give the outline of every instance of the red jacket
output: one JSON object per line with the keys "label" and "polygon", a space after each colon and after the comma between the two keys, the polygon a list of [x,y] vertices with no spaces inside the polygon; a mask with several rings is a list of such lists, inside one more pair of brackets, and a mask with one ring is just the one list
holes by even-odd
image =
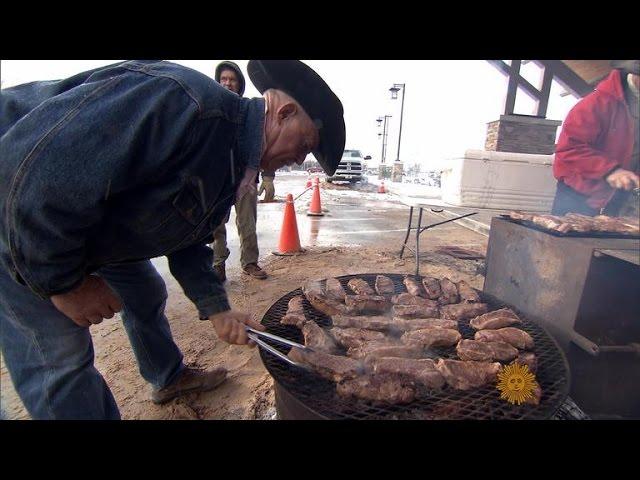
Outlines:
{"label": "red jacket", "polygon": [[592,92],[575,105],[566,118],[557,144],[553,168],[554,176],[578,192],[587,196],[587,203],[591,208],[599,209],[605,206],[612,198],[616,190],[609,186],[604,177],[617,167],[630,169],[634,140],[634,123],[625,100],[620,70],[614,70]]}

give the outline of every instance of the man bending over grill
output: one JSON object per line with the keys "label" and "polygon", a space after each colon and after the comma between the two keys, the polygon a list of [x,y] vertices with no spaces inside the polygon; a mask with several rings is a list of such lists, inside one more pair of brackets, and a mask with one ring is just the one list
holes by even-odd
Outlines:
{"label": "man bending over grill", "polygon": [[61,81],[35,82],[3,90],[0,99],[0,317],[2,353],[19,396],[34,419],[120,419],[120,414],[112,393],[95,367],[90,327],[120,311],[142,375],[152,386],[152,401],[161,404],[185,392],[212,390],[226,378],[226,370],[219,367],[205,373],[183,365],[183,356],[173,340],[164,312],[167,295],[165,283],[148,259],[166,255],[171,273],[197,308],[201,319],[208,319],[222,340],[235,344],[248,344],[245,327],[263,328],[246,313],[232,310],[221,282],[213,269],[212,232],[222,223],[234,202],[253,187],[257,168],[273,171],[286,164],[301,163],[311,151],[329,175],[334,173],[344,148],[345,134],[342,104],[316,72],[299,61],[250,61],[248,74],[263,98],[243,99],[203,74],[169,62],[128,61],[89,71]]}

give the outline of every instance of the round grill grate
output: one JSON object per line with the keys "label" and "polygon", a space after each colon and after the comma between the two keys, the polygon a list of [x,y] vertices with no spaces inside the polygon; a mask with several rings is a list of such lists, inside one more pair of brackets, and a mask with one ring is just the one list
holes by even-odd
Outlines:
{"label": "round grill grate", "polygon": [[[311,411],[319,416],[331,419],[495,419],[548,419],[555,413],[567,397],[569,389],[569,369],[565,356],[557,344],[543,328],[528,320],[517,310],[480,292],[483,301],[489,305],[490,311],[508,306],[523,320],[520,328],[529,333],[535,342],[534,351],[538,361],[536,379],[542,390],[542,397],[539,405],[513,405],[502,399],[498,390],[492,385],[469,391],[457,391],[448,386],[441,390],[423,390],[416,400],[404,405],[377,403],[338,397],[335,384],[317,375],[289,365],[268,352],[261,349],[260,354],[265,367],[277,382]],[[294,326],[280,325],[280,320],[286,313],[289,301],[293,296],[302,295],[302,289],[296,289],[282,297],[269,308],[261,322],[268,332],[304,344],[304,339],[300,330]],[[393,280],[396,294],[407,292],[403,282],[404,274],[359,274],[337,277],[348,293],[347,281],[355,277],[364,279],[373,287],[377,275],[385,275]],[[305,317],[328,329],[332,326],[331,319],[313,308],[304,298]],[[475,332],[466,319],[459,322],[459,330],[463,338],[472,339]],[[455,347],[431,349],[444,358],[457,359]],[[270,342],[276,348],[284,354],[288,353],[290,347]]]}

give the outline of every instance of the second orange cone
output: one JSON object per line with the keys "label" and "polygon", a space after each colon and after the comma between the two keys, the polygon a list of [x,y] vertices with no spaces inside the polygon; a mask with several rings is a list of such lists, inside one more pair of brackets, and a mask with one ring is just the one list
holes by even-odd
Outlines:
{"label": "second orange cone", "polygon": [[301,248],[295,211],[292,194],[288,194],[286,200],[282,228],[278,247],[279,251],[273,253],[277,255],[291,255],[305,251]]}
{"label": "second orange cone", "polygon": [[308,216],[323,216],[324,214],[321,207],[320,193],[319,184],[319,179],[316,177],[314,182],[312,198],[311,204],[309,209],[307,213]]}

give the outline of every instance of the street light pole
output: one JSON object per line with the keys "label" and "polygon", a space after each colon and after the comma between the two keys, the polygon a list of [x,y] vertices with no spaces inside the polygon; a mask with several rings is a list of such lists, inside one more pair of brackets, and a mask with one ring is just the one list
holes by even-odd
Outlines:
{"label": "street light pole", "polygon": [[406,88],[406,84],[402,84],[395,84],[389,89],[392,94],[392,99],[397,99],[397,93],[401,88],[402,90],[401,117],[400,122],[398,143],[397,156],[396,162],[400,162],[400,154],[401,140],[403,117],[404,100]]}
{"label": "street light pole", "polygon": [[384,164],[386,159],[386,151],[388,131],[387,126],[387,119],[393,117],[389,115],[384,115],[384,117],[379,117],[376,121],[380,124],[384,119],[384,123],[382,137],[382,146],[381,161],[380,163]]}

